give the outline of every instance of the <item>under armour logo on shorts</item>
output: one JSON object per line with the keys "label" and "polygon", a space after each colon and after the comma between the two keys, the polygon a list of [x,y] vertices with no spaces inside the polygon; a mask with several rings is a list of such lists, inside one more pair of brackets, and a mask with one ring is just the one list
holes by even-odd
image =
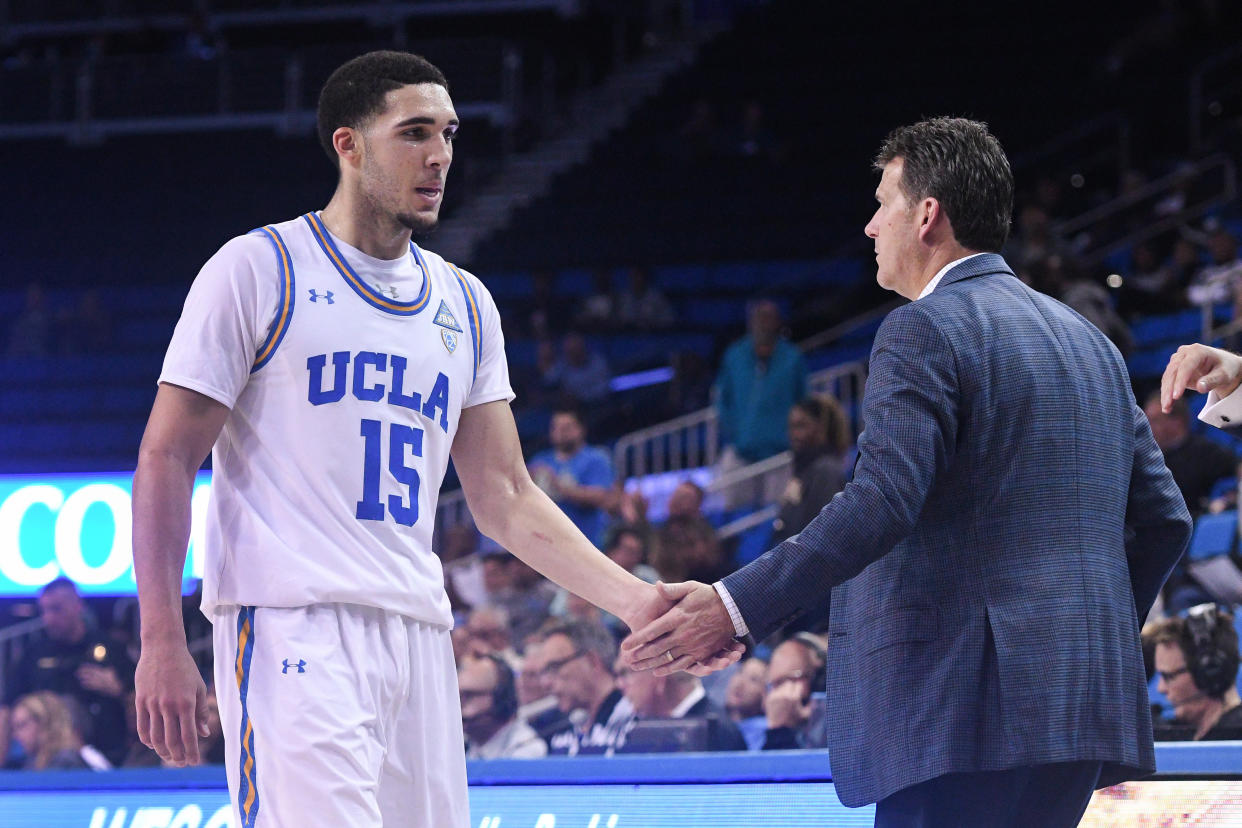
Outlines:
{"label": "under armour logo on shorts", "polygon": [[296,668],[297,673],[305,673],[306,661],[301,659],[292,664],[288,658],[282,660],[282,674],[287,674],[290,668]]}

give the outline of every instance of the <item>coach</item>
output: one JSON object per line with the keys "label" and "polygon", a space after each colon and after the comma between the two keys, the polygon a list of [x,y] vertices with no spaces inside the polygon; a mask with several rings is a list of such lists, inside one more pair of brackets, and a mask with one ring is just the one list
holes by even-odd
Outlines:
{"label": "coach", "polygon": [[764,637],[789,620],[820,605],[832,587],[828,660],[829,748],[838,795],[850,807],[877,801],[876,825],[1076,825],[1096,788],[1152,772],[1155,759],[1139,635],[1140,623],[1190,535],[1190,517],[1133,396],[1124,361],[1103,334],[1070,309],[1022,284],[1000,256],[1012,212],[1013,175],[1000,145],[982,123],[939,117],[892,131],[878,155],[878,207],[865,232],[875,243],[879,285],[914,301],[888,314],[873,343],[855,477],[803,531],[717,584],[665,587],[683,601],[626,642],[635,668],[683,669],[719,650],[736,633]]}

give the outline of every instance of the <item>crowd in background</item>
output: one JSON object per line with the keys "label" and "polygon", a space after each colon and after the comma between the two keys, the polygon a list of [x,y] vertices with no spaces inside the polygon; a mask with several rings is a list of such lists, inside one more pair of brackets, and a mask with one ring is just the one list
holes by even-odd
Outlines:
{"label": "crowd in background", "polygon": [[[520,399],[551,411],[546,450],[531,455],[531,476],[609,558],[645,581],[715,580],[742,564],[735,538],[720,537],[720,518],[741,503],[777,506],[767,545],[793,537],[847,483],[854,443],[844,406],[829,396],[808,394],[805,358],[791,341],[779,305],[759,296],[749,307],[746,334],[729,345],[714,368],[700,354],[677,355],[662,417],[715,404],[724,448],[712,478],[790,450],[789,472],[761,477],[748,491],[706,489],[689,474],[658,504],[618,479],[608,450],[596,442],[611,399],[613,370],[591,340],[600,333],[657,333],[678,327],[677,311],[643,265],[625,269],[598,268],[589,294],[575,301],[557,292],[552,271],[535,270],[530,295],[505,311],[506,335],[535,341],[533,365],[514,367]],[[436,541],[456,622],[453,634],[467,756],[481,758],[598,754],[650,750],[759,750],[824,747],[831,699],[824,697],[829,600],[815,616],[796,619],[774,640],[748,642],[747,656],[735,666],[706,678],[631,673],[617,657],[624,624],[554,585],[465,523],[443,529]],[[1061,235],[1060,223],[1106,199],[1138,192],[1153,176],[1188,166],[1176,158],[1157,170],[1126,170],[1106,193],[1069,192],[1057,178],[1043,177],[1019,196],[1012,237],[1003,254],[1023,280],[1081,312],[1128,354],[1135,346],[1131,325],[1142,316],[1211,303],[1242,308],[1242,266],[1235,232],[1216,214],[1131,245],[1114,282],[1083,251],[1103,238],[1118,239],[1179,212],[1196,196],[1193,180],[1094,229],[1094,237]],[[0,703],[0,742],[5,766],[32,769],[151,766],[160,760],[136,739],[132,698],[136,643],[129,617],[85,600],[63,578],[44,587],[37,601],[44,628],[31,639],[20,661],[7,666]],[[1162,613],[1143,629],[1149,676],[1168,704],[1154,719],[1161,738],[1215,739],[1242,736],[1242,704],[1236,686],[1239,656],[1233,616],[1216,606],[1231,603],[1184,566],[1175,571],[1162,596]],[[85,290],[64,307],[53,307],[41,285],[31,284],[0,342],[11,359],[108,352],[115,343],[112,316],[98,290]],[[1153,399],[1140,397],[1158,443],[1193,516],[1236,508],[1237,457],[1229,450],[1193,431],[1191,413],[1183,401],[1165,415]],[[689,161],[717,164],[785,164],[786,149],[770,127],[762,100],[746,97],[723,109],[707,99],[695,100],[677,130],[677,149]],[[1110,67],[1153,53],[1140,33],[1110,50]],[[204,751],[209,762],[223,761],[218,715],[211,715]],[[193,55],[216,47],[196,23],[183,47]],[[208,632],[191,607],[186,616],[192,640]],[[1242,572],[1242,556],[1233,551],[1230,562]]]}

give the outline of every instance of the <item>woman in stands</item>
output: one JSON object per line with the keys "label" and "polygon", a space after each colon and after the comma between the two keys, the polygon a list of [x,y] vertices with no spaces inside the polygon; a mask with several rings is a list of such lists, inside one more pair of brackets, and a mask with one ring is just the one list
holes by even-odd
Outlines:
{"label": "woman in stands", "polygon": [[111,767],[107,760],[92,746],[84,745],[82,737],[74,725],[70,707],[61,697],[49,691],[39,691],[21,697],[15,704],[12,715],[12,736],[22,747],[26,755],[25,769],[34,770],[61,769],[84,769],[105,770]]}
{"label": "woman in stands", "polygon": [[851,442],[849,425],[841,405],[831,395],[810,395],[792,406],[788,418],[788,435],[790,448],[794,456],[792,477],[779,500],[780,511],[773,525],[772,546],[800,532],[845,484],[844,457]]}

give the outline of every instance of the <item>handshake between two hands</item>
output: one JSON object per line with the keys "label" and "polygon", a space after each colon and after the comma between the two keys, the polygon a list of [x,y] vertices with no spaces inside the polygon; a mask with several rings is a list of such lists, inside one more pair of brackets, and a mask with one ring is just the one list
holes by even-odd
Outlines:
{"label": "handshake between two hands", "polygon": [[653,670],[661,676],[681,671],[703,676],[739,661],[745,646],[735,639],[733,623],[720,597],[712,586],[694,581],[675,584],[658,583],[652,587],[642,605],[626,620],[633,632],[622,642],[622,657],[632,670]]}

